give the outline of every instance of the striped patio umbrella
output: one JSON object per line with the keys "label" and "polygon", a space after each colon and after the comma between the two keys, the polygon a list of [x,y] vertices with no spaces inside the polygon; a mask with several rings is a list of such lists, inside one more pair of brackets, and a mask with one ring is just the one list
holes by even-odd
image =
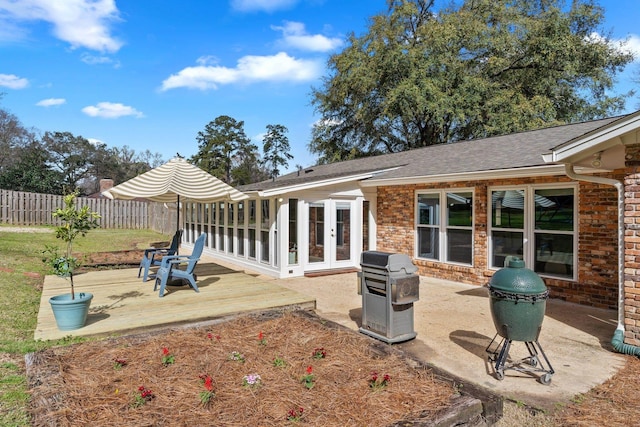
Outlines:
{"label": "striped patio umbrella", "polygon": [[179,212],[180,208],[180,200],[207,203],[224,200],[239,201],[248,198],[248,196],[203,170],[179,157],[175,157],[166,163],[101,193],[110,199],[126,199],[143,198],[158,202],[176,202],[178,206],[177,230],[180,228]]}

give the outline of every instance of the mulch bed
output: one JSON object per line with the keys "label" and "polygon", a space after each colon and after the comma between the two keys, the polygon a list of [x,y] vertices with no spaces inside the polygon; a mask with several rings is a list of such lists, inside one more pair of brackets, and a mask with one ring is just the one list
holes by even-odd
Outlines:
{"label": "mulch bed", "polygon": [[[176,426],[199,425],[243,426],[284,426],[296,423],[307,426],[388,426],[408,419],[428,419],[451,409],[458,394],[452,384],[438,377],[425,367],[412,365],[399,353],[371,339],[341,328],[306,313],[271,313],[271,315],[249,316],[203,326],[117,338],[45,350],[29,357],[28,375],[32,396],[30,407],[34,426],[66,426],[89,425],[112,426]],[[243,378],[256,373],[262,378],[258,387],[243,386]],[[207,391],[204,380],[208,375],[213,393],[208,403],[201,402],[201,393]],[[386,374],[390,377],[387,385],[372,388],[374,371],[380,384]],[[301,379],[310,373],[312,378],[309,389]],[[142,399],[140,387],[150,391],[150,396]],[[295,415],[299,420],[287,419]]]}
{"label": "mulch bed", "polygon": [[80,272],[93,271],[102,269],[125,268],[138,267],[142,258],[144,255],[144,250],[132,249],[134,250],[128,250],[104,252],[96,252],[84,254],[75,254],[81,260],[81,265],[78,271]]}

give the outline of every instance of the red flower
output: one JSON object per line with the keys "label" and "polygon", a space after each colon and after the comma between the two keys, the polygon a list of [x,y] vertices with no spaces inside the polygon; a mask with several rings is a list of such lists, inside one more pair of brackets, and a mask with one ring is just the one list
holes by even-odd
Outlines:
{"label": "red flower", "polygon": [[165,356],[169,354],[169,352],[168,348],[164,347],[162,351],[163,351],[163,355],[165,355]]}
{"label": "red flower", "polygon": [[288,411],[287,415],[287,419],[291,421],[299,421],[303,414],[304,409],[301,407],[297,408],[293,408]]}
{"label": "red flower", "polygon": [[204,387],[209,391],[213,391],[212,379],[210,376],[206,376],[204,384]]}
{"label": "red flower", "polygon": [[258,340],[262,341],[263,339],[263,333],[261,330],[258,335]]}
{"label": "red flower", "polygon": [[312,367],[310,364],[306,369],[307,374],[311,374],[312,372]]}
{"label": "red flower", "polygon": [[137,389],[140,391],[144,391],[145,389],[145,387],[143,386],[141,386]]}
{"label": "red flower", "polygon": [[213,335],[212,333],[208,333],[207,336],[208,339],[213,339]]}

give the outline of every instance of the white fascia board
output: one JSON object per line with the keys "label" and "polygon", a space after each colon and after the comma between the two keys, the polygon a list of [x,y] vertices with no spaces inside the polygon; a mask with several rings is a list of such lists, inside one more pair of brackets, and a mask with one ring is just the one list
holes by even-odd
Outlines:
{"label": "white fascia board", "polygon": [[406,177],[387,179],[370,179],[360,183],[362,187],[371,187],[413,184],[438,183],[464,181],[472,180],[477,181],[492,179],[502,179],[541,176],[564,175],[564,165],[548,165],[542,166],[517,168],[487,171],[468,172],[464,173],[421,176]]}
{"label": "white fascia board", "polygon": [[544,161],[550,163],[560,162],[563,163],[570,163],[577,158],[584,155],[584,152],[601,151],[621,144],[621,136],[640,128],[640,112],[638,112],[620,122],[614,123],[602,129],[594,131],[586,136],[581,137],[572,142],[555,148],[549,153],[542,155]]}
{"label": "white fascia board", "polygon": [[375,174],[370,172],[365,174],[353,175],[347,177],[343,177],[316,181],[301,184],[275,188],[256,192],[259,197],[265,198],[295,192],[333,185],[351,182],[369,178]]}

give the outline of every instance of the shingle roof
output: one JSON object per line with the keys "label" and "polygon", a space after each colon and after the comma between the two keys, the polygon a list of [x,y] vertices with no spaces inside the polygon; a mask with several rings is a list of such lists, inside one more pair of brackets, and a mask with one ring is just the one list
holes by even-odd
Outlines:
{"label": "shingle roof", "polygon": [[434,176],[541,166],[546,165],[541,156],[553,148],[607,125],[619,119],[619,117],[552,127],[536,130],[474,140],[430,146],[413,150],[322,165],[317,165],[270,180],[239,187],[240,191],[258,191],[311,183],[317,181],[344,178],[355,175],[385,171],[377,175],[375,179],[396,179]]}

